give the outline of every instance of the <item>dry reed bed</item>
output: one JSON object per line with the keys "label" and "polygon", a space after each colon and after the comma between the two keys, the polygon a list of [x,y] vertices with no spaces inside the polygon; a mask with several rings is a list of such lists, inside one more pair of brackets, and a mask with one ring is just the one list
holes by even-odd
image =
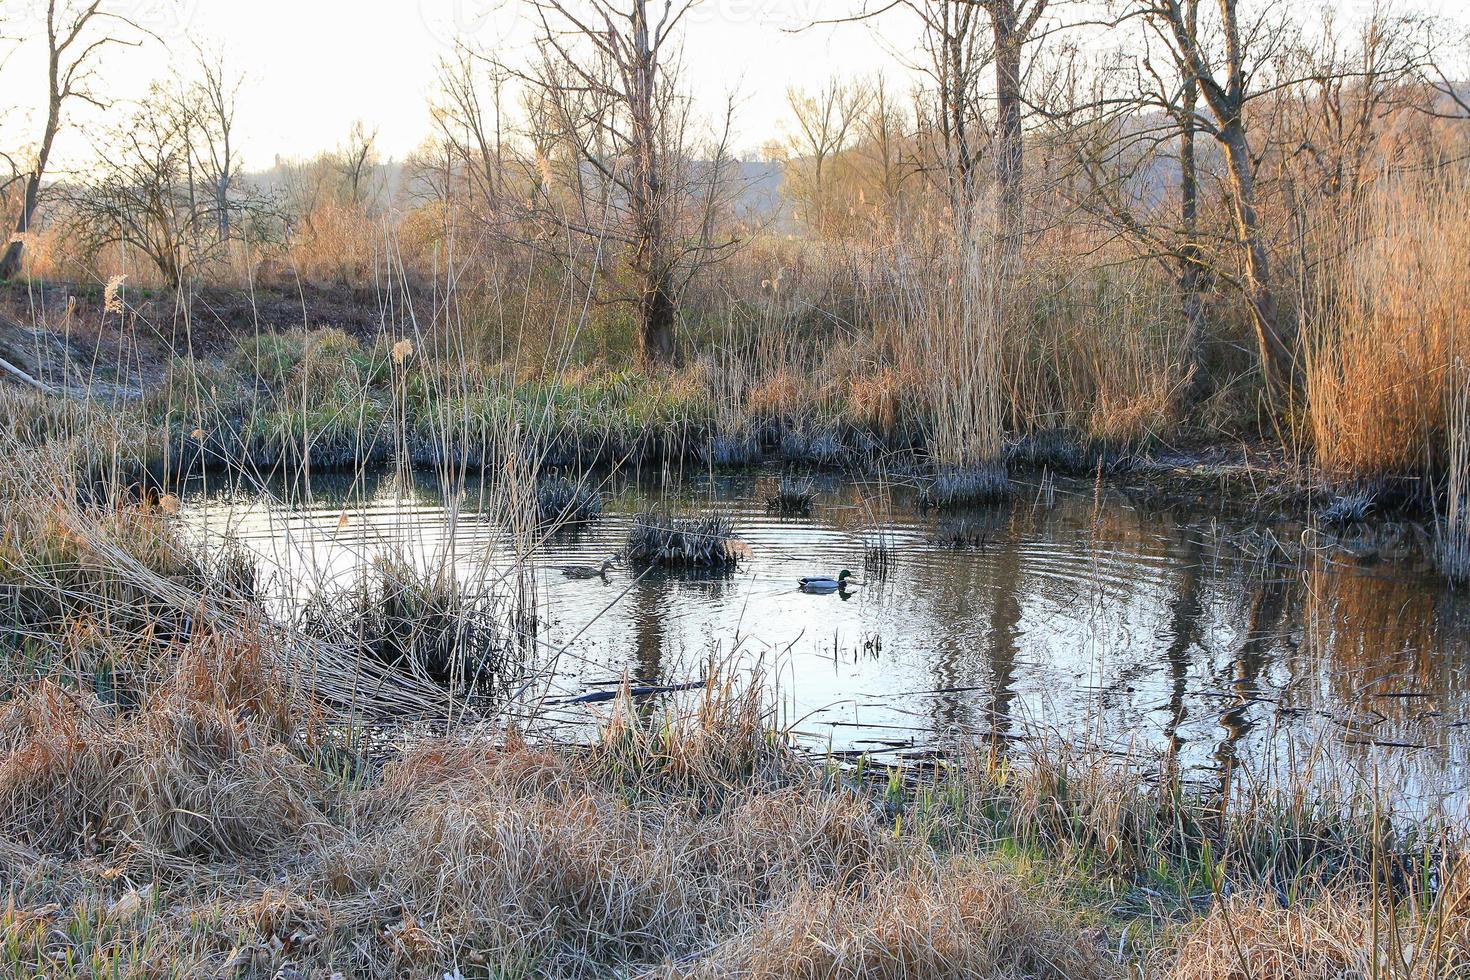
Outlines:
{"label": "dry reed bed", "polygon": [[1363,480],[1435,472],[1448,450],[1444,440],[1454,361],[1463,356],[1463,311],[1470,302],[1470,281],[1459,258],[1470,243],[1470,217],[1458,204],[1465,192],[1460,177],[1405,180],[1372,195],[1347,217],[1318,230],[1317,246],[1328,257],[1304,315],[1305,415],[1313,452],[1322,469],[1344,480]]}

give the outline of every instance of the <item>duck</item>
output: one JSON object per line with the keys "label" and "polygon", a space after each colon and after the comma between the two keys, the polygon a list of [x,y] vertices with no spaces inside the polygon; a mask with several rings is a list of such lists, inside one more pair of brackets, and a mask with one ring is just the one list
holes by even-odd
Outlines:
{"label": "duck", "polygon": [[611,559],[605,561],[599,566],[583,566],[579,565],[561,566],[560,570],[567,578],[584,580],[598,578],[608,580],[610,571],[616,567]]}
{"label": "duck", "polygon": [[844,570],[835,578],[823,576],[813,577],[805,577],[799,580],[799,587],[803,592],[824,593],[833,592],[847,588],[852,582],[853,573],[848,570]]}

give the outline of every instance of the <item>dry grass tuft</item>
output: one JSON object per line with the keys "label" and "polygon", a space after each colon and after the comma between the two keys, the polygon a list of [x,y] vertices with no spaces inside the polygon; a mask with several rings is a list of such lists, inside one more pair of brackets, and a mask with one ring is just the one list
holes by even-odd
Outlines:
{"label": "dry grass tuft", "polygon": [[922,865],[886,874],[857,887],[805,885],[761,920],[753,930],[728,941],[707,960],[682,975],[693,977],[736,976],[774,980],[899,980],[906,978],[1030,977],[1082,979],[1112,975],[1104,956],[1083,938],[1085,931],[1041,897],[1026,891],[1007,871],[958,861],[940,867]]}
{"label": "dry grass tuft", "polygon": [[1185,929],[1167,976],[1173,980],[1415,980],[1457,976],[1470,967],[1470,940],[1462,910],[1414,910],[1398,921],[1361,895],[1327,890],[1309,903],[1284,909],[1274,896],[1241,896],[1222,901],[1202,919]]}
{"label": "dry grass tuft", "polygon": [[47,852],[86,853],[122,846],[160,855],[216,859],[259,855],[309,843],[308,829],[322,822],[316,776],[267,732],[222,705],[188,700],[171,692],[134,716],[115,716],[94,700],[42,683],[26,697],[12,702],[4,721],[5,754],[0,763],[0,833]]}

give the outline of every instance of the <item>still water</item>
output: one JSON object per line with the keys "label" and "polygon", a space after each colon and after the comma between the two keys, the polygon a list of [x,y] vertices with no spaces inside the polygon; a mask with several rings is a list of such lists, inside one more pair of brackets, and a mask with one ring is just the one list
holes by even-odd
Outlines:
{"label": "still water", "polygon": [[[1470,597],[1450,590],[1415,560],[1377,560],[1334,547],[1312,528],[1201,507],[1164,507],[1086,484],[1022,485],[1013,503],[961,514],[924,513],[908,488],[826,476],[809,515],[775,516],[766,507],[778,473],[606,479],[604,514],[586,526],[549,535],[527,556],[539,625],[535,648],[551,701],[573,699],[626,677],[654,685],[698,681],[711,657],[769,673],[781,697],[785,721],[815,747],[912,757],[978,737],[1003,748],[1048,738],[1148,754],[1173,751],[1198,783],[1224,782],[1227,773],[1320,771],[1330,780],[1348,772],[1374,779],[1415,806],[1464,813],[1470,776]],[[432,475],[388,472],[256,488],[197,488],[186,500],[185,514],[209,534],[232,534],[256,553],[279,602],[307,581],[348,583],[379,553],[411,553],[423,562],[451,561],[461,576],[499,581],[517,557],[513,539],[489,513],[493,488],[474,484],[448,494]],[[569,580],[556,566],[599,563],[619,550],[634,514],[660,505],[681,514],[714,511],[731,515],[752,556],[729,576],[613,572],[609,582]],[[846,570],[864,582],[848,594],[808,595],[797,590],[798,578]],[[557,708],[568,724],[594,719],[606,704]]]}

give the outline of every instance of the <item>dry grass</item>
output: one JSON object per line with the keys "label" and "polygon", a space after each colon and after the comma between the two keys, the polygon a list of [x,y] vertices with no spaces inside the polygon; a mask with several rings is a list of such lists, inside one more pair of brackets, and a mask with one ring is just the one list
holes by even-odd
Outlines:
{"label": "dry grass", "polygon": [[[1411,910],[1402,918],[1389,915],[1379,903],[1364,895],[1327,891],[1308,903],[1283,908],[1274,896],[1237,897],[1221,901],[1206,917],[1184,930],[1166,976],[1173,980],[1432,980],[1462,975],[1470,966],[1470,936],[1462,909]],[[1450,901],[1463,900],[1464,887],[1458,884]]]}
{"label": "dry grass", "polygon": [[1447,481],[1445,514],[1440,530],[1437,552],[1438,561],[1445,575],[1453,581],[1470,581],[1470,367],[1459,356],[1450,367],[1447,385],[1448,415],[1447,438]]}
{"label": "dry grass", "polygon": [[1076,919],[1034,891],[1027,892],[1009,870],[957,860],[948,864],[926,864],[882,875],[857,887],[803,886],[760,920],[753,930],[726,942],[706,961],[677,975],[693,977],[745,977],[762,980],[884,980],[888,978],[983,978],[1022,977],[1085,980],[1116,975],[1095,939]]}
{"label": "dry grass", "polygon": [[122,848],[164,857],[227,859],[252,856],[310,844],[310,828],[323,819],[317,805],[319,776],[273,739],[266,720],[252,717],[259,705],[193,698],[183,687],[157,692],[137,714],[121,715],[92,698],[45,681],[10,702],[4,720],[6,753],[0,761],[0,809],[5,814],[0,834],[49,854],[85,854]]}
{"label": "dry grass", "polygon": [[[1280,864],[1302,891],[1299,910],[1241,897],[1159,939],[1103,901],[1168,864],[1180,874],[1169,838],[1204,813],[1128,787],[1126,767],[1066,754],[1005,767],[977,755],[939,780],[894,773],[881,794],[850,773],[806,761],[774,726],[770,693],[715,670],[704,692],[650,711],[619,701],[590,747],[534,746],[512,730],[494,738],[420,739],[378,768],[326,734],[251,647],[204,645],[183,656],[171,682],[130,711],[45,683],[10,701],[0,724],[0,866],[11,896],[0,921],[0,965],[20,974],[66,958],[112,975],[269,976],[280,970],[372,976],[471,974],[572,977],[620,975],[863,978],[1326,977],[1415,943],[1419,963],[1459,964],[1470,919],[1463,876],[1419,905],[1411,889],[1392,908]],[[1330,850],[1330,824],[1290,824],[1261,811],[1259,828]],[[1405,925],[1398,948],[1371,929],[1373,910]],[[1246,868],[1243,832],[1216,852],[1228,866]],[[1421,970],[1381,976],[1450,976]],[[1252,972],[1233,973],[1244,954]]]}
{"label": "dry grass", "polygon": [[1465,192],[1457,181],[1444,186],[1429,182],[1398,186],[1375,197],[1330,243],[1339,252],[1319,277],[1323,287],[1316,316],[1309,320],[1306,353],[1307,420],[1316,458],[1323,468],[1340,479],[1360,479],[1422,472],[1440,453],[1446,410],[1445,382],[1462,313],[1470,299],[1470,281],[1459,258],[1470,244],[1470,215],[1455,205]]}

